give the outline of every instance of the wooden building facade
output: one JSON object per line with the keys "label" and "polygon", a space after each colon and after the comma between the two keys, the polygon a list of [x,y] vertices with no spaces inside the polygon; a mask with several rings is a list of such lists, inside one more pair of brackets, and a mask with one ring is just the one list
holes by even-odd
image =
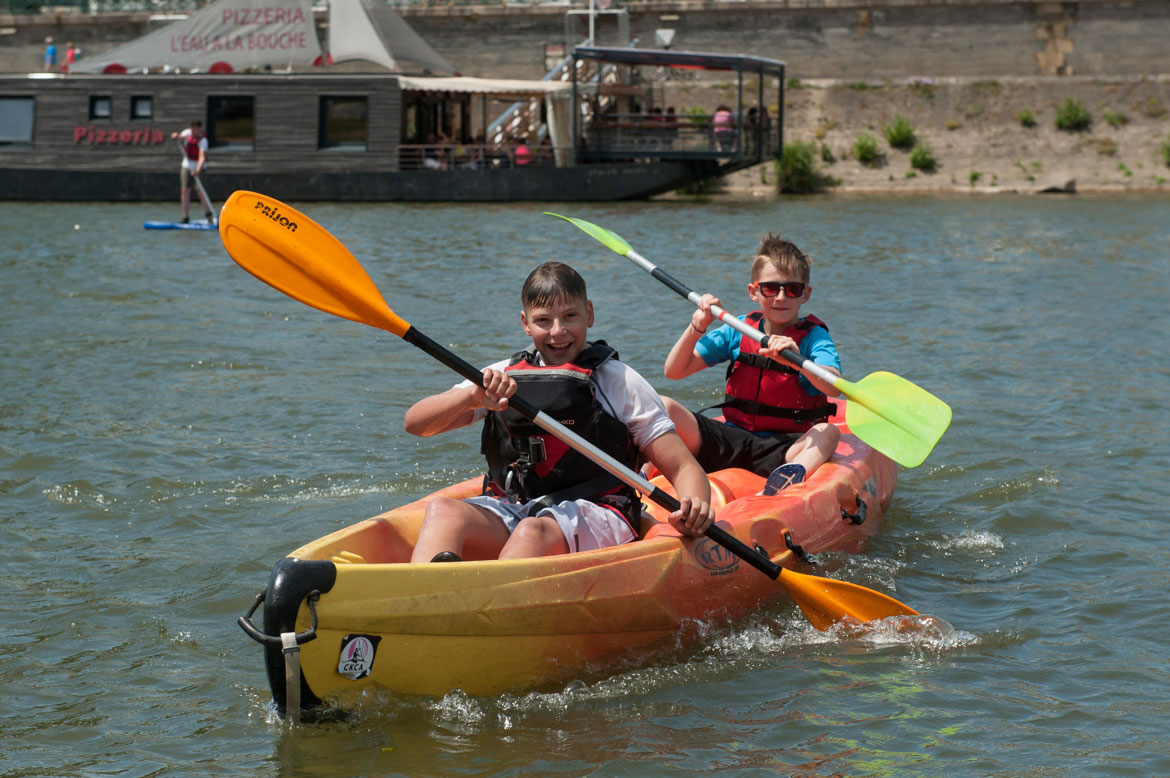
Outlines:
{"label": "wooden building facade", "polygon": [[[171,135],[200,119],[211,144],[204,180],[214,199],[223,200],[232,190],[249,189],[290,201],[605,201],[646,198],[779,155],[781,116],[766,137],[757,132],[729,145],[706,142],[702,122],[691,116],[685,131],[668,138],[646,105],[636,117],[622,116],[620,125],[652,129],[596,134],[617,104],[604,108],[606,84],[564,83],[559,91],[574,117],[560,147],[535,134],[472,139],[471,106],[478,97],[467,87],[438,79],[421,88],[394,74],[189,74],[0,75],[0,200],[71,201],[177,201],[181,152]],[[706,67],[752,73],[761,84],[766,76],[783,88],[783,63],[742,57],[710,59]],[[637,68],[654,69],[685,55],[687,67],[705,67],[700,54],[643,51],[635,62],[619,58],[611,69],[637,77]],[[421,138],[423,126],[442,130],[454,116],[458,137]],[[606,49],[590,49],[585,57],[597,61],[611,56]],[[577,125],[584,111],[594,123],[592,131]],[[420,122],[437,111],[445,121]]]}

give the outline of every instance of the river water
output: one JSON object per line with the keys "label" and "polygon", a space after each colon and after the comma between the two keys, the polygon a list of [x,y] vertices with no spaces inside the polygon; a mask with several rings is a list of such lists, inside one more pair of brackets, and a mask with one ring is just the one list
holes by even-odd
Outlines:
{"label": "river water", "polygon": [[[812,311],[829,322],[850,379],[889,369],[950,402],[955,421],[924,466],[902,471],[892,509],[863,555],[825,559],[832,574],[891,594],[954,628],[926,636],[845,637],[815,632],[784,600],[690,648],[664,651],[644,666],[540,694],[377,700],[343,723],[291,726],[271,711],[260,649],[235,626],[277,560],[302,543],[479,471],[476,432],[465,431],[423,441],[401,431],[402,413],[413,400],[457,381],[447,369],[388,334],[322,314],[275,293],[230,262],[214,233],[144,232],[142,221],[171,215],[161,205],[5,204],[0,207],[0,324],[0,680],[0,774],[7,776],[377,776],[460,775],[1139,776],[1170,775],[1168,449],[1170,198],[813,198],[776,201],[553,206],[612,229],[680,279],[743,312],[747,259],[766,230],[781,231],[814,257]],[[476,364],[520,348],[518,289],[529,269],[550,256],[570,262],[587,278],[602,336],[659,388],[696,405],[719,395],[719,370],[667,384],[660,363],[689,315],[688,305],[641,271],[536,205],[478,206],[309,204],[304,209],[350,246],[398,314]]]}

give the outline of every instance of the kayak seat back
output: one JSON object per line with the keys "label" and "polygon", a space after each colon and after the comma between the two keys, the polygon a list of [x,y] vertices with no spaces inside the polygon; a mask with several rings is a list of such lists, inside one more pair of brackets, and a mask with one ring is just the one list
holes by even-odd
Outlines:
{"label": "kayak seat back", "polygon": [[[649,505],[643,503],[641,533],[644,540],[661,535],[672,536],[679,536],[679,532],[670,525],[668,519],[669,513],[663,508],[655,504]],[[720,471],[720,473],[708,476],[711,489],[711,505],[717,511],[738,497],[728,480],[734,483],[735,477],[725,480],[725,475],[738,473],[742,471]],[[672,495],[676,494],[671,484],[662,476],[656,476],[651,482]],[[743,471],[753,478],[759,478]]]}

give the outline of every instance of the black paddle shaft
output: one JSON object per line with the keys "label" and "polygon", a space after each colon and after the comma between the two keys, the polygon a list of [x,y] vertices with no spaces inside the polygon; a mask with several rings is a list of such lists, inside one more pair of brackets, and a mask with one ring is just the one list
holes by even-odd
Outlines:
{"label": "black paddle shaft", "polygon": [[[482,388],[483,384],[482,371],[410,325],[402,338]],[[715,524],[705,532],[707,537],[753,566],[773,580],[778,579],[784,569]],[[639,477],[613,460],[616,470],[615,475],[632,487],[644,492],[653,502],[672,512],[679,510],[680,504],[676,498]],[[521,397],[514,395],[508,399],[509,406],[530,421],[536,422],[540,411]],[[564,429],[568,435],[583,442],[574,432]],[[647,485],[651,486],[651,491],[645,490]]]}

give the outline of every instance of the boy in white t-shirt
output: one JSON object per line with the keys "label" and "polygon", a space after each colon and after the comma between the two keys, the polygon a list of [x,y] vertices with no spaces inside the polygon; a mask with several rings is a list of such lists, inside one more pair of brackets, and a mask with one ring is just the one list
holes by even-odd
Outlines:
{"label": "boy in white t-shirt", "polygon": [[657,393],[638,373],[616,359],[616,352],[602,341],[588,342],[585,335],[593,323],[593,307],[580,274],[564,263],[548,262],[532,271],[522,289],[521,325],[532,340],[532,347],[483,370],[484,388],[467,381],[416,402],[405,414],[405,429],[413,435],[430,436],[483,421],[482,449],[489,463],[484,496],[464,500],[436,497],[428,504],[411,562],[522,558],[596,549],[637,539],[641,504],[633,490],[580,454],[508,408],[508,398],[518,390],[527,401],[633,469],[641,455],[650,460],[676,488],[682,506],[669,520],[684,535],[701,536],[713,522],[709,481],[677,433]]}

